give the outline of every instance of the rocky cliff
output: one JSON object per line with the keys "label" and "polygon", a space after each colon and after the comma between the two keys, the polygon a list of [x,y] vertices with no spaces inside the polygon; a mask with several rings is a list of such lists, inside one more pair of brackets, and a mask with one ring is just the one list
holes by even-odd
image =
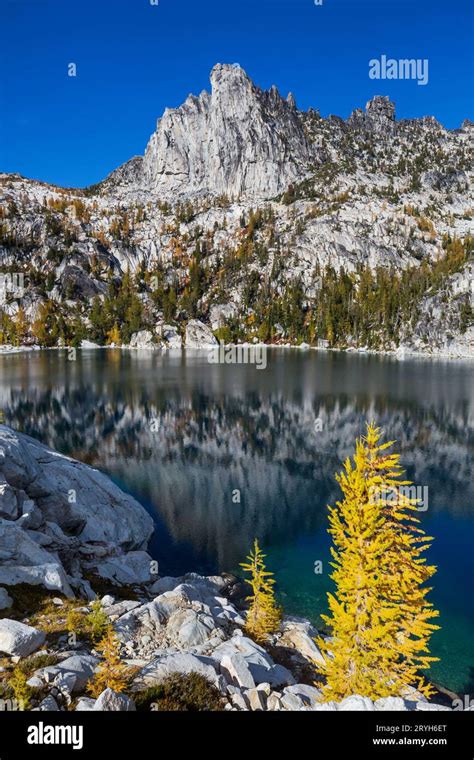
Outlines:
{"label": "rocky cliff", "polygon": [[117,573],[132,580],[141,575],[149,579],[151,559],[144,550],[153,531],[153,521],[139,503],[125,494],[100,472],[51,450],[32,439],[0,424],[0,583],[7,586],[24,583],[60,591],[71,597],[75,591],[93,596],[86,574],[93,572],[109,576]]}
{"label": "rocky cliff", "polygon": [[312,156],[312,151],[294,102],[282,99],[275,87],[266,93],[256,87],[239,66],[217,65],[211,73],[211,94],[204,92],[198,97],[190,95],[184,104],[176,110],[167,109],[158,123],[145,151],[140,179],[143,187],[166,197],[176,193],[195,194],[226,194],[233,197],[268,198],[283,192],[290,182],[304,175]]}

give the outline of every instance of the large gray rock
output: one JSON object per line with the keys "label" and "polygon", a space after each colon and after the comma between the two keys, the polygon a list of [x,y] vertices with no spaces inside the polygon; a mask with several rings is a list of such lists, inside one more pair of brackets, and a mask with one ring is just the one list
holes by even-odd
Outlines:
{"label": "large gray rock", "polygon": [[26,682],[29,687],[36,689],[42,689],[44,685],[43,681],[39,678],[36,676],[31,676]]}
{"label": "large gray rock", "polygon": [[182,338],[176,326],[167,324],[161,324],[163,323],[157,325],[157,332],[159,336],[164,342],[166,348],[173,349],[182,349]]}
{"label": "large gray rock", "polygon": [[354,695],[347,697],[338,704],[338,711],[374,711],[374,705],[373,701],[369,698],[358,695]]}
{"label": "large gray rock", "polygon": [[22,505],[22,516],[17,520],[17,524],[26,529],[33,530],[37,530],[44,524],[44,517],[41,511],[37,506],[34,501],[30,499],[26,499]]}
{"label": "large gray rock", "polygon": [[247,664],[251,674],[256,684],[268,683],[273,687],[278,687],[284,685],[291,685],[295,683],[295,679],[289,671],[279,664],[275,664],[270,656],[263,648],[247,637],[240,635],[234,635],[231,639],[222,643],[213,650],[212,656],[217,659],[222,663],[223,658],[227,656],[241,655]]}
{"label": "large gray rock", "polygon": [[153,338],[153,334],[149,331],[145,330],[132,334],[130,341],[130,348],[152,349],[157,348]]}
{"label": "large gray rock", "polygon": [[[177,635],[177,642],[184,648],[190,648],[203,644],[209,639],[212,634],[214,627],[212,618],[207,618],[203,619],[203,616],[199,616],[194,610],[186,610],[179,628]],[[172,624],[172,618],[170,618],[167,628],[167,633]],[[179,615],[182,613],[175,613]]]}
{"label": "large gray rock", "polygon": [[122,555],[110,557],[105,560],[94,565],[95,572],[103,578],[108,579],[119,585],[138,585],[147,583],[153,581],[156,576],[151,574],[152,558],[144,551],[135,551]]}
{"label": "large gray rock", "polygon": [[151,591],[169,589],[158,595],[154,600],[126,610],[115,604],[108,613],[113,617],[115,629],[124,643],[134,641],[145,654],[151,654],[154,650],[169,647],[191,651],[198,654],[208,654],[219,645],[228,633],[231,625],[239,620],[238,613],[225,597],[216,596],[220,593],[222,579],[195,577],[189,575],[180,579],[164,578],[152,585]]}
{"label": "large gray rock", "polygon": [[251,689],[255,687],[255,681],[252,675],[248,664],[242,655],[237,653],[233,655],[224,655],[220,661],[221,671],[228,682],[241,688]]}
{"label": "large gray rock", "polygon": [[186,324],[185,341],[186,348],[191,349],[198,349],[205,348],[209,346],[218,345],[218,342],[211,329],[199,320],[191,320]]}
{"label": "large gray rock", "polygon": [[13,656],[26,657],[41,646],[45,640],[45,633],[37,629],[14,620],[6,619],[0,619],[0,652]]}
{"label": "large gray rock", "polygon": [[48,683],[54,682],[57,677],[65,674],[75,676],[75,681],[71,692],[82,692],[92,677],[99,662],[97,658],[91,655],[85,654],[79,654],[73,655],[65,659],[56,665],[43,668],[36,670],[34,676],[41,678]]}
{"label": "large gray rock", "polygon": [[176,587],[180,585],[182,579],[167,576],[159,578],[151,587],[150,590],[152,594],[160,595],[168,591],[173,591]]}
{"label": "large gray rock", "polygon": [[[175,611],[175,607],[166,605],[162,600],[164,595],[150,602],[131,608],[119,616],[114,625],[115,630],[121,639],[125,642],[131,638],[132,633],[142,628],[149,630],[153,630],[165,625],[171,614]],[[105,613],[110,613],[107,609]]]}
{"label": "large gray rock", "polygon": [[59,707],[56,701],[52,695],[49,695],[43,699],[38,707],[38,711],[45,711],[49,712],[54,711],[59,711]]}
{"label": "large gray rock", "polygon": [[267,699],[267,710],[272,711],[280,711],[283,709],[281,701],[281,695],[276,692],[272,692]]}
{"label": "large gray rock", "polygon": [[241,692],[237,691],[231,695],[231,700],[234,707],[241,711],[246,711],[249,709],[248,704],[250,704],[246,700],[244,696]]}
{"label": "large gray rock", "polygon": [[405,700],[400,697],[386,697],[377,699],[374,703],[374,707],[376,711],[407,711],[408,709]]}
{"label": "large gray rock", "polygon": [[288,617],[283,622],[281,628],[283,633],[278,643],[283,646],[296,649],[301,655],[305,659],[313,663],[324,663],[324,659],[314,639],[318,636],[318,631],[313,627],[309,621],[294,617]]}
{"label": "large gray rock", "polygon": [[263,692],[256,688],[251,688],[245,692],[245,696],[248,701],[249,706],[252,711],[261,711],[265,710],[266,706],[266,698]]}
{"label": "large gray rock", "polygon": [[281,700],[281,704],[283,709],[289,711],[299,711],[304,710],[306,706],[305,702],[300,695],[289,692],[285,689],[282,694]]}
{"label": "large gray rock", "polygon": [[305,684],[295,684],[285,688],[283,694],[291,694],[295,695],[300,699],[301,699],[304,705],[309,706],[313,708],[320,703],[322,692],[318,689],[316,687]]}
{"label": "large gray rock", "polygon": [[[291,672],[285,667],[279,664],[275,664],[266,675],[267,676],[265,681],[258,680],[257,683],[268,682],[272,687],[277,688],[286,685],[291,685],[295,683],[295,679]],[[255,678],[255,669],[253,672]]]}
{"label": "large gray rock", "polygon": [[332,712],[337,711],[338,707],[337,703],[333,701],[328,701],[330,702],[324,702],[316,705],[312,707],[313,712],[314,711],[330,711]]}
{"label": "large gray rock", "polygon": [[416,710],[419,711],[451,711],[451,708],[440,704],[430,703],[421,701],[416,703]]}
{"label": "large gray rock", "polygon": [[55,678],[53,682],[54,687],[61,694],[69,705],[71,702],[73,693],[78,690],[76,686],[77,682],[77,674],[73,672],[60,672]]}
{"label": "large gray rock", "polygon": [[126,600],[112,604],[104,604],[104,598],[101,601],[105,614],[113,621],[142,606],[139,601],[130,600]]}
{"label": "large gray rock", "polygon": [[83,542],[105,542],[126,550],[141,549],[145,546],[153,531],[153,521],[144,508],[130,496],[124,493],[108,478],[97,470],[53,451],[35,440],[1,425],[0,430],[0,471],[11,486],[22,489],[38,505],[46,519],[56,524],[68,535],[74,534]]}
{"label": "large gray rock", "polygon": [[70,597],[74,596],[74,589],[90,597],[93,593],[81,577],[82,571],[93,569],[96,565],[103,576],[119,583],[139,584],[153,581],[149,556],[143,551],[153,530],[153,521],[144,508],[130,496],[124,493],[110,480],[97,470],[54,452],[31,438],[0,425],[0,483],[7,494],[13,493],[21,507],[22,515],[14,521],[12,511],[5,519],[0,517],[0,584],[9,585],[25,583],[59,591]]}
{"label": "large gray rock", "polygon": [[93,709],[95,711],[136,711],[136,707],[134,701],[126,695],[115,691],[109,688],[107,688],[100,694],[95,703]]}
{"label": "large gray rock", "polygon": [[92,698],[82,697],[76,703],[75,711],[93,711],[95,704],[96,700]]}
{"label": "large gray rock", "polygon": [[41,544],[42,540],[48,545],[48,537],[43,533],[31,533],[19,524],[20,521],[11,522],[0,518],[0,566],[31,565],[40,565],[54,563],[58,563],[57,558],[53,557]]}
{"label": "large gray rock", "polygon": [[40,585],[49,590],[55,590],[60,591],[70,598],[74,597],[74,593],[71,588],[68,581],[64,570],[60,564],[49,563],[51,564],[24,566],[0,566],[0,582],[8,586],[13,586],[24,583],[30,585]]}

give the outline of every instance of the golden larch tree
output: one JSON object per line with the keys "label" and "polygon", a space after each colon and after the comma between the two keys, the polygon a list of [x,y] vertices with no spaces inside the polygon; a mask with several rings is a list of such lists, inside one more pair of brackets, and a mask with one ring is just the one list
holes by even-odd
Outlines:
{"label": "golden larch tree", "polygon": [[107,343],[110,345],[114,344],[115,346],[119,346],[121,343],[121,339],[120,330],[116,322],[112,329],[108,331],[107,336]]}
{"label": "golden larch tree", "polygon": [[247,599],[250,603],[245,626],[246,631],[257,641],[265,641],[269,635],[277,630],[282,618],[281,610],[277,604],[275,598],[274,587],[275,581],[271,572],[266,570],[264,562],[265,555],[261,551],[257,539],[255,539],[253,549],[247,558],[247,562],[240,565],[244,571],[250,574],[250,578],[245,580],[252,587],[252,593]]}
{"label": "golden larch tree", "polygon": [[336,477],[345,498],[329,509],[329,529],[334,545],[331,549],[334,571],[331,576],[336,585],[336,592],[328,595],[330,614],[322,616],[331,633],[331,638],[317,640],[326,664],[318,666],[326,679],[322,698],[338,700],[356,694],[373,698],[400,695],[406,686],[413,686],[427,697],[433,692],[420,673],[437,659],[429,655],[428,645],[431,633],[440,627],[429,622],[439,614],[426,599],[430,589],[425,583],[437,569],[427,564],[423,554],[432,541],[419,526],[419,519],[415,517],[418,501],[411,497],[410,482],[402,479],[404,473],[399,464],[400,455],[387,452],[394,442],[381,443],[381,430],[369,423],[366,436],[357,441],[355,455],[345,461],[343,471]]}
{"label": "golden larch tree", "polygon": [[121,660],[120,653],[120,645],[119,640],[112,626],[109,626],[107,632],[96,648],[103,658],[93,678],[88,685],[88,690],[91,695],[97,698],[107,687],[117,692],[123,692],[127,687],[136,670],[128,666]]}

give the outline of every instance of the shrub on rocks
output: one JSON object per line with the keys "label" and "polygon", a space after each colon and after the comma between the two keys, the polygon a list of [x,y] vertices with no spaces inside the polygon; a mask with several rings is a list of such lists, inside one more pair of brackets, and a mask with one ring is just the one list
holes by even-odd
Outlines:
{"label": "shrub on rocks", "polygon": [[224,709],[223,701],[218,689],[199,673],[180,674],[176,673],[170,676],[157,685],[148,688],[134,695],[137,711],[157,710],[162,711],[220,711]]}
{"label": "shrub on rocks", "polygon": [[22,710],[26,710],[30,709],[31,705],[30,701],[34,691],[27,683],[27,677],[20,667],[16,667],[13,672],[8,682],[8,686],[12,693],[14,698]]}
{"label": "shrub on rocks", "polygon": [[107,616],[103,609],[100,600],[95,600],[92,604],[92,612],[87,616],[88,622],[88,628],[90,631],[91,636],[94,641],[98,641],[104,637],[107,633],[109,625],[109,621]]}
{"label": "shrub on rocks", "polygon": [[77,635],[83,635],[89,638],[93,644],[100,641],[107,633],[110,623],[109,619],[102,606],[100,600],[95,600],[91,606],[91,611],[86,614],[83,610],[73,608],[68,612],[66,620],[66,626],[69,633],[73,633]]}
{"label": "shrub on rocks", "polygon": [[18,668],[25,674],[27,678],[31,677],[38,669],[55,666],[60,660],[57,654],[42,652],[44,653],[33,654],[23,660],[18,664]]}

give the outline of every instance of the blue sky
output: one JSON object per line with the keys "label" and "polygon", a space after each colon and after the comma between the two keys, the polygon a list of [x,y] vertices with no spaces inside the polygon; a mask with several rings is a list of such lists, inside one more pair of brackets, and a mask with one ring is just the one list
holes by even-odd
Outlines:
{"label": "blue sky", "polygon": [[[177,106],[190,94],[209,88],[209,72],[216,62],[240,63],[258,85],[266,88],[275,83],[285,96],[291,89],[300,108],[318,107],[323,115],[334,113],[345,117],[375,94],[387,94],[397,103],[397,117],[433,115],[449,128],[457,128],[465,117],[473,118],[473,0],[324,0],[320,7],[310,0],[160,0],[157,6],[146,0],[0,0],[0,169],[67,186],[82,186],[96,182],[133,155],[141,154],[165,106]],[[393,58],[429,58],[429,84],[420,87],[415,81],[374,81],[368,78],[368,61],[384,54]],[[73,61],[77,67],[77,77],[67,77],[67,65]]]}

